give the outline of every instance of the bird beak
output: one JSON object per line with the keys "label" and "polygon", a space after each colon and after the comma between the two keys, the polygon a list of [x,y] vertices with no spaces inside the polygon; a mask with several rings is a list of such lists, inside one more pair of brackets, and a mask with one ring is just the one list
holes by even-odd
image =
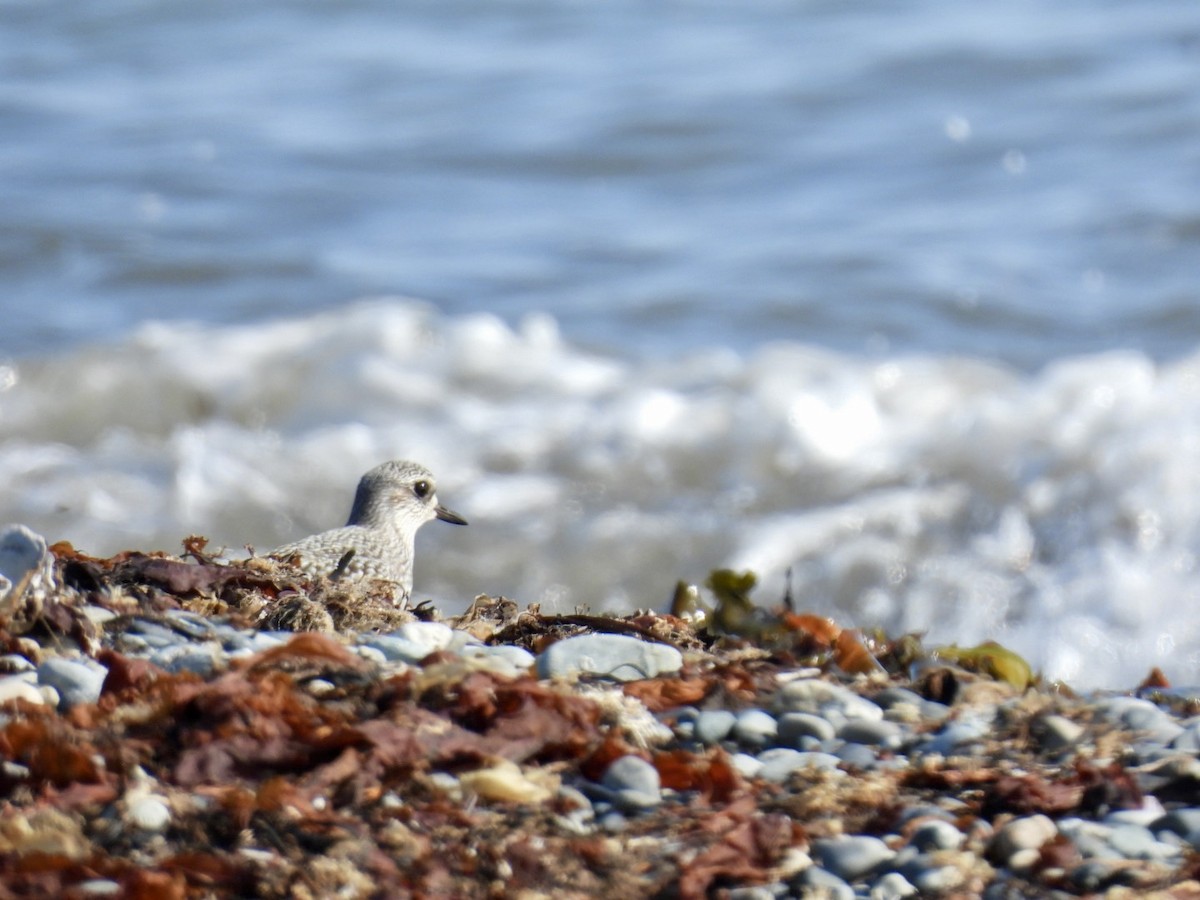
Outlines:
{"label": "bird beak", "polygon": [[456,513],[439,504],[435,509],[435,514],[436,518],[442,521],[457,525],[468,525],[467,521]]}

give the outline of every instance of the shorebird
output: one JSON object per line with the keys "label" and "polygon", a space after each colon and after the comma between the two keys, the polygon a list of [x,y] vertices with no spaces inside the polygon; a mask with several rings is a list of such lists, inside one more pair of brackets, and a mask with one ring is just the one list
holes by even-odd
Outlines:
{"label": "shorebird", "polygon": [[395,584],[397,606],[406,606],[412,589],[415,532],[426,522],[435,519],[458,525],[467,525],[466,519],[439,504],[434,478],[426,468],[411,461],[388,461],[368,471],[359,482],[349,518],[345,526],[320,533],[276,548],[268,556],[293,563],[310,576],[322,576],[337,580],[379,579]]}

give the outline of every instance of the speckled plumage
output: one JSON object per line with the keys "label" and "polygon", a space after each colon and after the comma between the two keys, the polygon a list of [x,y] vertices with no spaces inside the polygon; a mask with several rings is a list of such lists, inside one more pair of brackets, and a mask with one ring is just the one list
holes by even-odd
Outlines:
{"label": "speckled plumage", "polygon": [[462,518],[439,504],[433,475],[421,465],[407,461],[390,461],[371,469],[360,480],[347,524],[279,547],[269,553],[271,557],[291,561],[309,575],[351,580],[371,578],[393,582],[398,604],[406,604],[412,589],[415,533],[424,523],[435,518],[455,524],[468,524]]}

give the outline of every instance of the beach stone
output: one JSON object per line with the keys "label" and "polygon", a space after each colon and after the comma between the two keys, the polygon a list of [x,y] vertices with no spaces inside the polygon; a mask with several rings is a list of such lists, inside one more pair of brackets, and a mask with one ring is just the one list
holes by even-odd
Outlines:
{"label": "beach stone", "polygon": [[760,709],[746,709],[737,714],[735,723],[732,730],[734,739],[744,746],[759,748],[773,745],[778,733],[778,723],[772,715]]}
{"label": "beach stone", "polygon": [[1042,749],[1052,753],[1062,751],[1074,746],[1082,737],[1085,732],[1084,727],[1062,715],[1051,714],[1040,717],[1032,722],[1031,727],[1034,735]]}
{"label": "beach stone", "polygon": [[901,874],[897,872],[890,872],[879,878],[871,888],[869,895],[870,900],[902,900],[906,898],[916,896],[918,892],[917,888],[912,884]]}
{"label": "beach stone", "polygon": [[1161,817],[1152,824],[1151,828],[1155,833],[1168,832],[1177,835],[1185,840],[1195,848],[1200,848],[1200,807],[1186,807],[1173,810]]}
{"label": "beach stone", "polygon": [[19,654],[4,654],[0,656],[0,672],[7,674],[36,672],[36,666],[27,658]]}
{"label": "beach stone", "polygon": [[654,806],[661,802],[661,780],[657,769],[650,763],[637,756],[627,755],[613,761],[606,770],[600,783],[611,793],[612,802],[625,812],[636,811]]}
{"label": "beach stone", "polygon": [[1131,731],[1140,732],[1158,742],[1165,744],[1169,744],[1182,734],[1185,729],[1172,719],[1170,715],[1150,701],[1135,697],[1115,696],[1102,699],[1095,704],[1095,711],[1108,721]]}
{"label": "beach stone", "polygon": [[18,699],[23,700],[32,704],[41,705],[45,704],[45,699],[36,684],[36,676],[31,673],[20,673],[0,678],[0,705]]}
{"label": "beach stone", "polygon": [[1178,750],[1195,754],[1200,752],[1200,720],[1191,719],[1182,724],[1183,731],[1171,742],[1171,749]]}
{"label": "beach stone", "polygon": [[1111,831],[1108,839],[1111,846],[1125,859],[1158,860],[1168,859],[1178,855],[1179,848],[1159,841],[1149,829],[1140,825],[1127,824],[1114,827]]}
{"label": "beach stone", "polygon": [[820,839],[813,842],[811,852],[815,861],[822,867],[847,882],[853,882],[869,874],[894,858],[895,854],[880,838],[859,835]]}
{"label": "beach stone", "polygon": [[772,783],[784,783],[793,772],[812,767],[836,772],[841,761],[836,756],[827,753],[800,751],[789,748],[773,748],[759,754],[758,760],[762,764],[757,776]]}
{"label": "beach stone", "polygon": [[173,674],[188,672],[207,678],[213,674],[224,659],[224,654],[221,648],[214,643],[194,644],[188,643],[164,648],[151,654],[150,661],[164,670]]}
{"label": "beach stone", "polygon": [[956,850],[960,848],[965,840],[965,835],[951,823],[940,819],[935,819],[923,823],[914,830],[910,838],[910,843],[922,852],[928,852],[940,850]]}
{"label": "beach stone", "polygon": [[809,749],[800,745],[804,738],[811,738],[821,743],[834,739],[837,730],[827,719],[815,714],[800,712],[788,712],[777,719],[778,731],[777,740],[780,746],[790,747],[798,750]]}
{"label": "beach stone", "polygon": [[494,646],[470,645],[463,648],[461,653],[464,658],[478,660],[491,671],[498,674],[516,677],[528,672],[535,662],[535,658],[533,654],[521,647],[513,645],[498,645]]}
{"label": "beach stone", "polygon": [[695,739],[706,745],[716,744],[726,739],[734,727],[737,717],[732,711],[718,709],[702,711],[694,718],[693,729],[693,735]]}
{"label": "beach stone", "polygon": [[537,671],[540,678],[552,678],[578,674],[590,674],[607,676],[623,682],[656,677],[661,674],[677,672],[682,666],[682,654],[676,648],[663,644],[645,641],[626,635],[604,634],[586,634],[560,640],[551,645],[537,657]]}
{"label": "beach stone", "polygon": [[177,631],[196,641],[211,639],[215,633],[217,625],[210,620],[197,614],[184,610],[169,610],[163,617],[170,622]]}
{"label": "beach stone", "polygon": [[1009,864],[1013,856],[1022,851],[1037,850],[1058,833],[1058,829],[1053,820],[1041,814],[1012,819],[996,832],[989,845],[989,855],[1002,864]]}
{"label": "beach stone", "polygon": [[874,749],[866,744],[856,743],[844,743],[832,752],[843,764],[858,769],[865,770],[874,768],[878,761]]}
{"label": "beach stone", "polygon": [[777,895],[769,886],[754,886],[750,887],[737,888],[727,892],[728,900],[777,900]]}
{"label": "beach stone", "polygon": [[881,719],[851,719],[837,730],[837,738],[852,743],[896,749],[902,744],[903,731],[897,723]]}
{"label": "beach stone", "polygon": [[855,891],[845,880],[819,866],[814,865],[804,870],[795,880],[799,895],[803,897],[818,897],[824,900],[855,900]]}
{"label": "beach stone", "polygon": [[37,671],[39,684],[54,688],[60,696],[59,709],[66,709],[82,703],[94,703],[99,697],[107,672],[104,667],[96,663],[74,661],[61,658],[49,658],[40,664]]}
{"label": "beach stone", "polygon": [[877,704],[840,685],[814,678],[805,678],[786,683],[774,696],[773,705],[778,713],[803,712],[818,714],[826,718],[836,727],[849,720],[857,719],[878,720],[883,718],[883,709]]}
{"label": "beach stone", "polygon": [[921,752],[938,754],[942,756],[948,756],[960,751],[964,747],[982,740],[991,730],[991,719],[968,715],[950,722],[927,740],[921,747]]}
{"label": "beach stone", "polygon": [[390,634],[374,635],[363,635],[359,644],[379,650],[389,662],[402,662],[415,665],[434,653],[447,648],[453,640],[454,632],[449,626],[438,622],[409,622]]}
{"label": "beach stone", "polygon": [[172,817],[170,809],[164,800],[157,796],[147,794],[134,800],[128,805],[126,819],[130,825],[142,831],[157,833],[163,832],[169,827]]}
{"label": "beach stone", "polygon": [[730,765],[744,778],[751,780],[759,778],[765,765],[761,760],[750,754],[741,752],[729,755]]}
{"label": "beach stone", "polygon": [[44,569],[48,570],[49,556],[45,539],[24,525],[14,524],[5,527],[0,533],[0,598],[5,597],[9,591],[28,577],[31,587],[33,580],[39,578],[39,571]]}

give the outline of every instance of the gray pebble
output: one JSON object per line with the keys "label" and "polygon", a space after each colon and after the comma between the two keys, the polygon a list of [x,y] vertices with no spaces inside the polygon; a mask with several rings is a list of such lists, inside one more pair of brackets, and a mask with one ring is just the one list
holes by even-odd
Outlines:
{"label": "gray pebble", "polygon": [[217,670],[219,662],[223,662],[224,654],[220,647],[212,643],[198,644],[185,643],[161,649],[151,654],[150,661],[166,671],[175,674],[187,672],[207,678]]}
{"label": "gray pebble", "polygon": [[1084,727],[1061,715],[1052,714],[1040,717],[1031,723],[1032,732],[1043,750],[1053,753],[1068,749],[1076,744],[1085,733]]}
{"label": "gray pebble", "polygon": [[737,714],[732,732],[735,740],[742,745],[753,748],[760,748],[774,745],[778,732],[778,723],[772,715],[760,709],[746,709]]}
{"label": "gray pebble", "polygon": [[880,838],[859,835],[815,840],[812,845],[811,854],[820,866],[847,882],[853,882],[869,874],[894,858],[895,854]]}
{"label": "gray pebble", "polygon": [[804,870],[795,880],[799,895],[803,897],[818,897],[824,900],[855,900],[855,891],[847,882],[836,875],[818,866],[814,865]]}
{"label": "gray pebble", "polygon": [[158,622],[142,618],[135,618],[130,624],[125,635],[126,639],[138,637],[145,646],[155,649],[162,649],[177,646],[181,641],[180,635],[170,628]]}
{"label": "gray pebble", "polygon": [[879,878],[872,886],[869,894],[870,900],[903,900],[917,895],[917,888],[898,872],[890,872]]}
{"label": "gray pebble", "polygon": [[695,739],[706,745],[716,744],[726,739],[734,727],[737,717],[731,710],[716,709],[699,712],[695,719],[693,733]]}
{"label": "gray pebble", "polygon": [[1190,720],[1182,725],[1183,730],[1171,743],[1172,749],[1195,754],[1200,752],[1200,721]]}
{"label": "gray pebble", "polygon": [[6,580],[0,588],[0,598],[7,592],[10,587],[18,585],[30,572],[35,572],[41,568],[47,556],[47,545],[45,539],[24,525],[8,525],[0,533],[0,576]]}
{"label": "gray pebble", "polygon": [[889,749],[896,749],[902,744],[903,732],[900,726],[894,722],[883,720],[853,719],[846,722],[837,732],[837,738],[852,743],[879,746]]}
{"label": "gray pebble", "polygon": [[1009,821],[993,836],[989,846],[989,853],[1002,864],[1007,864],[1015,854],[1025,850],[1038,850],[1059,832],[1053,820],[1041,814],[1017,818]]}
{"label": "gray pebble", "polygon": [[[963,873],[955,866],[937,864],[934,858],[922,857],[915,868],[909,874],[910,880],[921,896],[940,896],[961,886],[963,879]],[[922,867],[919,863],[926,863]]]}
{"label": "gray pebble", "polygon": [[447,648],[453,639],[454,631],[446,624],[434,622],[409,622],[390,634],[380,635],[363,635],[360,644],[379,650],[389,662],[402,662],[415,665],[434,653]]}
{"label": "gray pebble", "polygon": [[663,644],[645,641],[626,635],[604,634],[587,634],[560,640],[551,645],[537,657],[537,669],[539,677],[546,678],[562,677],[575,674],[592,674],[606,676],[622,681],[632,681],[678,671],[682,666],[682,655],[676,648]]}
{"label": "gray pebble", "polygon": [[729,900],[777,900],[777,894],[769,886],[753,886],[731,889],[726,895]]}
{"label": "gray pebble", "polygon": [[1187,807],[1174,810],[1161,817],[1150,826],[1155,833],[1167,832],[1172,833],[1186,840],[1195,848],[1200,849],[1200,808],[1194,807]]}
{"label": "gray pebble", "polygon": [[162,798],[152,795],[147,795],[139,798],[130,803],[127,810],[127,820],[131,826],[146,832],[161,833],[169,827],[172,818],[170,809]]}
{"label": "gray pebble", "polygon": [[1115,696],[1102,699],[1095,704],[1095,711],[1114,724],[1129,730],[1142,733],[1159,743],[1168,744],[1182,734],[1184,729],[1179,725],[1165,712],[1153,703],[1140,698],[1121,696]]}
{"label": "gray pebble", "polygon": [[951,823],[940,819],[935,819],[921,824],[913,832],[910,839],[910,843],[922,852],[928,852],[940,850],[956,850],[961,847],[965,839],[965,835]]}
{"label": "gray pebble", "polygon": [[602,786],[610,792],[612,801],[624,811],[635,811],[657,805],[661,800],[661,782],[659,774],[653,765],[637,756],[627,755],[614,760],[605,771],[601,781]]}
{"label": "gray pebble", "polygon": [[59,707],[64,710],[82,703],[94,703],[99,697],[108,671],[102,666],[93,662],[74,661],[61,658],[51,658],[43,661],[37,668],[39,685],[52,687],[59,693],[60,699]]}
{"label": "gray pebble", "polygon": [[759,753],[758,761],[762,764],[757,776],[772,783],[784,783],[793,772],[813,767],[829,771],[837,771],[840,761],[836,756],[827,753],[798,751],[790,748],[775,748]]}
{"label": "gray pebble", "polygon": [[807,712],[821,715],[837,725],[852,719],[883,719],[883,711],[881,707],[867,698],[861,697],[843,686],[818,679],[800,679],[786,683],[774,696],[774,706],[779,713],[792,712]]}
{"label": "gray pebble", "polygon": [[1109,842],[1118,853],[1126,859],[1149,860],[1160,860],[1172,858],[1178,854],[1178,848],[1158,841],[1149,829],[1140,825],[1126,824],[1114,827],[1109,836]]}
{"label": "gray pebble", "polygon": [[23,673],[21,672],[30,673],[36,671],[36,667],[30,660],[23,656],[18,654],[4,654],[0,656],[0,671],[6,674]]}
{"label": "gray pebble", "polygon": [[803,738],[812,738],[819,742],[831,741],[835,735],[835,729],[829,721],[818,715],[802,712],[788,712],[778,718],[778,745],[798,749],[810,749],[800,745]]}
{"label": "gray pebble", "polygon": [[759,777],[765,764],[755,756],[742,752],[730,755],[730,764],[744,778],[751,780]]}
{"label": "gray pebble", "polygon": [[866,744],[856,743],[846,743],[836,749],[833,753],[843,764],[856,769],[866,770],[874,768],[877,762],[875,750]]}
{"label": "gray pebble", "polygon": [[194,640],[206,640],[213,636],[214,630],[214,623],[206,617],[184,610],[169,610],[164,617],[175,630]]}
{"label": "gray pebble", "polygon": [[78,883],[77,887],[81,894],[91,897],[107,897],[120,895],[122,891],[122,885],[109,879],[90,879]]}
{"label": "gray pebble", "polygon": [[966,747],[983,739],[991,730],[990,720],[976,716],[965,716],[948,723],[921,746],[921,751],[925,753],[933,753],[945,756],[963,752]]}

